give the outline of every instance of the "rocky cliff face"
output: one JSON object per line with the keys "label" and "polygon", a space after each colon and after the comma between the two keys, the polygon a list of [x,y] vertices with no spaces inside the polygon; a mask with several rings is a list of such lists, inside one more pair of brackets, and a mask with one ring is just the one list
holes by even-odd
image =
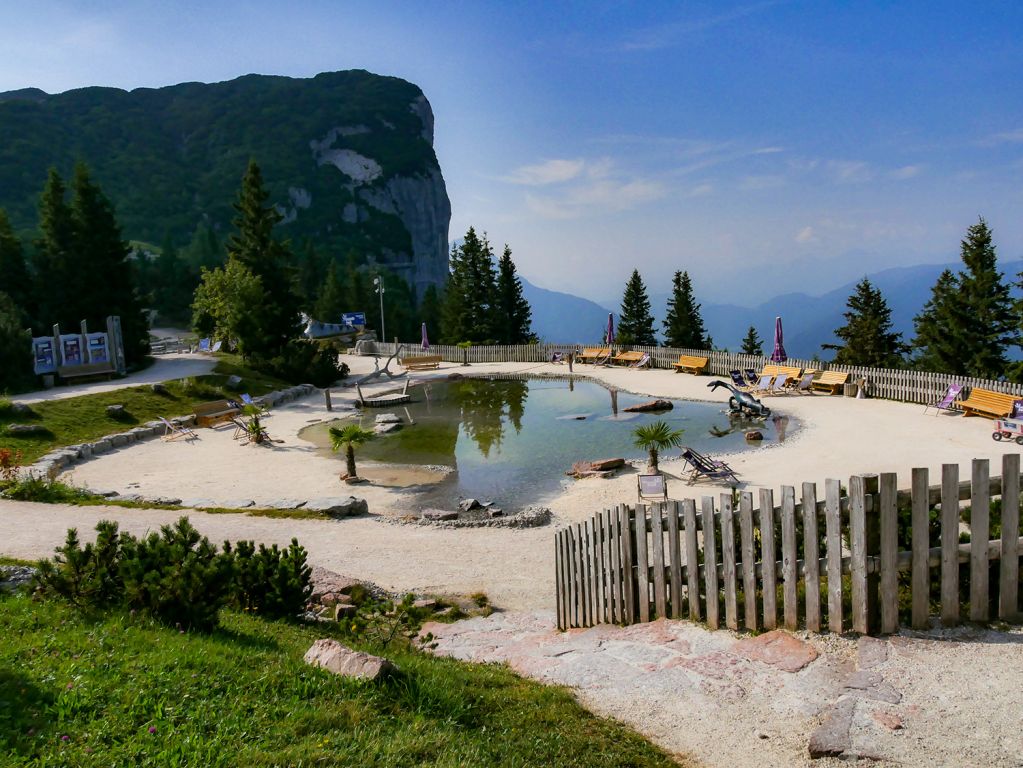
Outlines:
{"label": "rocky cliff face", "polygon": [[84,159],[116,208],[127,237],[159,244],[168,231],[179,244],[186,243],[199,222],[209,223],[224,236],[231,230],[232,204],[249,157],[259,162],[272,200],[284,216],[280,230],[299,249],[305,240],[340,260],[353,253],[365,263],[386,265],[414,284],[420,297],[428,285],[446,282],[450,204],[433,147],[434,117],[428,101],[417,85],[361,71],[323,73],[308,79],[252,75],[216,84],[189,83],[158,89],[85,88],[53,96],[32,88],[0,95],[0,203],[18,230],[36,227],[36,201],[51,164],[69,178],[76,160]]}

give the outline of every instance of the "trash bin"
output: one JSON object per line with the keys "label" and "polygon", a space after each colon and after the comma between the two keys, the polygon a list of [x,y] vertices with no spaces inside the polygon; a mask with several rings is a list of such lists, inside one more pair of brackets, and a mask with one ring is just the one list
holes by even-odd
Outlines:
{"label": "trash bin", "polygon": [[858,384],[854,383],[844,383],[844,397],[856,397],[858,390]]}

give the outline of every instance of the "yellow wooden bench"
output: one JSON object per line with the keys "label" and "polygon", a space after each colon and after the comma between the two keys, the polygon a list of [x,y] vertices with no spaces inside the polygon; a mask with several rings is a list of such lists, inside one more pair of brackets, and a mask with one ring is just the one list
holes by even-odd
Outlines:
{"label": "yellow wooden bench", "polygon": [[827,391],[831,394],[837,394],[848,381],[849,377],[849,373],[833,371],[825,371],[816,379],[812,383],[812,388],[816,390],[823,390]]}
{"label": "yellow wooden bench", "polygon": [[684,372],[698,375],[704,371],[708,364],[709,358],[703,357],[680,355],[678,362],[672,364],[676,372]]}
{"label": "yellow wooden bench", "polygon": [[622,352],[612,358],[612,364],[633,365],[640,362],[644,357],[645,353],[637,351],[628,351],[626,352]]}
{"label": "yellow wooden bench", "polygon": [[579,353],[575,355],[575,360],[582,363],[594,362],[608,358],[611,352],[610,347],[595,348],[597,347],[586,347]]}
{"label": "yellow wooden bench", "polygon": [[408,370],[416,370],[437,369],[442,361],[442,356],[438,355],[421,355],[406,357],[401,359],[400,364]]}
{"label": "yellow wooden bench", "polygon": [[195,410],[196,424],[201,427],[207,427],[212,426],[223,421],[227,421],[240,413],[240,409],[226,400],[218,400],[196,405]]}
{"label": "yellow wooden bench", "polygon": [[1018,396],[981,389],[976,387],[971,389],[969,397],[959,402],[959,407],[963,410],[964,416],[979,415],[988,418],[1005,418],[1011,414],[1015,401],[1020,399]]}

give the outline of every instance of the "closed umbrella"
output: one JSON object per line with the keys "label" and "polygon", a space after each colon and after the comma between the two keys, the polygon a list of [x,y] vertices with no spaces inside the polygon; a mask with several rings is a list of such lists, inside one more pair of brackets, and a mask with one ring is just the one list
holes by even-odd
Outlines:
{"label": "closed umbrella", "polygon": [[427,333],[427,327],[425,322],[423,322],[421,332],[421,345],[423,350],[429,349],[430,346]]}
{"label": "closed umbrella", "polygon": [[781,316],[776,317],[775,330],[774,348],[770,359],[774,362],[784,362],[788,358],[783,343],[783,333]]}
{"label": "closed umbrella", "polygon": [[605,343],[609,345],[614,343],[615,339],[614,332],[613,313],[609,313],[608,317],[608,321],[605,339]]}

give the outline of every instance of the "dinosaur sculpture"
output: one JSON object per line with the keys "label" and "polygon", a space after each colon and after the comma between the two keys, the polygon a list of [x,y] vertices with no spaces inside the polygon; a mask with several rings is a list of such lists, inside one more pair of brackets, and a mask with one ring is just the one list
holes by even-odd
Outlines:
{"label": "dinosaur sculpture", "polygon": [[746,413],[754,416],[767,418],[771,414],[771,410],[749,394],[739,390],[731,384],[725,382],[720,380],[715,380],[706,385],[713,390],[719,387],[726,387],[732,394],[729,400],[729,407],[733,412]]}

